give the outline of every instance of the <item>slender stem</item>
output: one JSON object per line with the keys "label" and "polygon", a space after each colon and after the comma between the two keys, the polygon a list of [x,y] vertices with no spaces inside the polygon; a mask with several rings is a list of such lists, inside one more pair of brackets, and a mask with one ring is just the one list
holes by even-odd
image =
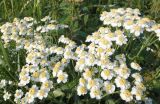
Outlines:
{"label": "slender stem", "polygon": [[145,46],[142,45],[139,51],[136,56],[138,57],[145,47]]}

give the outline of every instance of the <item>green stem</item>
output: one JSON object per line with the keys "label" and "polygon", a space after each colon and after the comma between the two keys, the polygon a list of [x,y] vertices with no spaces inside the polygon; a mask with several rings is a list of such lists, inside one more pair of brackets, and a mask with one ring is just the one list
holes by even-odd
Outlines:
{"label": "green stem", "polygon": [[142,45],[139,51],[136,56],[137,57],[138,57],[145,47],[145,46]]}

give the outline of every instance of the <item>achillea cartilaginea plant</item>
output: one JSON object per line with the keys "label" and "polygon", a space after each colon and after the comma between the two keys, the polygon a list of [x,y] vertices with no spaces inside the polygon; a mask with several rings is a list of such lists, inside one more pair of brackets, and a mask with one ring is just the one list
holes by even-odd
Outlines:
{"label": "achillea cartilaginea plant", "polygon": [[[121,8],[117,9],[113,9],[109,12],[104,11],[101,15],[100,19],[105,26],[101,27],[95,32],[87,36],[86,43],[79,45],[75,42],[67,38],[62,35],[59,39],[59,43],[61,46],[56,45],[50,46],[46,44],[43,38],[44,34],[47,35],[48,31],[56,30],[61,28],[65,28],[68,26],[64,25],[58,24],[48,16],[40,20],[45,25],[40,25],[40,22],[37,21],[30,17],[26,17],[23,19],[16,19],[11,23],[7,23],[1,26],[1,31],[3,34],[1,38],[4,42],[4,46],[7,47],[12,40],[16,42],[16,48],[18,52],[20,48],[26,50],[26,63],[21,69],[19,73],[19,81],[17,85],[21,88],[16,90],[14,96],[14,101],[17,103],[31,103],[36,101],[35,99],[37,98],[41,100],[47,97],[50,91],[52,91],[55,84],[60,84],[69,83],[70,81],[71,74],[76,72],[78,75],[73,77],[79,80],[77,87],[77,95],[81,96],[89,94],[91,98],[101,99],[107,95],[114,94],[119,94],[121,98],[127,102],[139,100],[144,100],[146,96],[145,92],[147,87],[143,83],[143,78],[141,74],[141,70],[143,70],[143,65],[139,65],[134,58],[129,58],[125,47],[127,47],[130,41],[134,41],[137,39],[143,39],[144,35],[144,32],[155,32],[155,34],[148,38],[149,43],[143,44],[141,50],[137,53],[137,57],[143,49],[152,44],[160,39],[160,25],[153,20],[146,18],[140,17],[140,13],[138,9],[125,8]],[[75,62],[74,68],[70,69],[72,73],[66,68],[71,65],[71,63]],[[55,61],[54,57],[58,58]],[[10,96],[4,98],[6,99],[10,97]],[[157,36],[155,40],[154,36]]]}

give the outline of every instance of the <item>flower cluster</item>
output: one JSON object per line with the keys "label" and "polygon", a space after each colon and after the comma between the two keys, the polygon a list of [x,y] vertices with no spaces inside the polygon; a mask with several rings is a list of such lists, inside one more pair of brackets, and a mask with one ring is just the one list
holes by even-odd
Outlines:
{"label": "flower cluster", "polygon": [[[53,82],[50,80],[50,76],[51,77],[49,73],[53,70],[53,76],[57,78],[57,82],[59,83],[61,82],[65,83],[67,80],[68,75],[64,72],[63,73],[64,66],[68,63],[67,60],[63,59],[62,58],[62,62],[56,63],[56,60],[52,57],[51,56],[49,60],[49,55],[63,51],[63,49],[55,46],[56,47],[47,47],[47,46],[43,38],[43,34],[45,34],[49,32],[49,31],[56,30],[62,28],[67,28],[67,26],[65,25],[57,24],[56,20],[51,20],[51,17],[47,16],[46,16],[39,22],[38,22],[33,18],[29,17],[25,17],[25,18],[20,20],[20,19],[15,18],[13,22],[14,23],[8,23],[8,22],[0,27],[2,33],[3,33],[2,37],[1,37],[4,42],[4,46],[8,46],[9,42],[14,41],[16,44],[16,50],[25,49],[26,51],[26,65],[23,66],[19,74],[19,81],[18,86],[22,87],[26,87],[30,83],[34,84],[30,87],[32,88],[27,88],[28,92],[24,93],[21,89],[17,89],[15,94],[15,98],[14,100],[17,104],[18,102],[25,103],[31,103],[33,102],[35,98],[37,98],[41,99],[46,98],[50,90],[53,86]],[[3,87],[5,83],[4,81],[1,81],[1,86]],[[57,71],[56,75],[55,73],[57,69],[62,71]],[[41,82],[41,86],[36,85]],[[40,25],[40,24],[44,24],[45,25]]]}
{"label": "flower cluster", "polygon": [[[130,35],[134,37],[138,37],[142,34],[144,30],[149,31],[154,31],[160,39],[160,25],[155,23],[155,21],[139,17],[140,13],[138,9],[131,9],[129,8],[125,9],[122,8],[118,9],[113,9],[109,12],[103,12],[100,18],[103,22],[104,25],[108,25],[108,27],[101,27],[95,32],[87,36],[86,41],[85,39],[86,44],[77,45],[75,42],[66,37],[62,35],[58,41],[60,46],[55,45],[53,46],[47,45],[43,38],[49,31],[56,30],[62,28],[67,28],[67,26],[59,24],[48,16],[42,19],[39,23],[34,19],[30,17],[26,17],[23,19],[14,19],[13,23],[7,23],[1,26],[0,29],[3,34],[1,38],[2,38],[4,42],[4,46],[8,46],[9,42],[14,41],[16,42],[16,50],[22,49],[26,49],[26,63],[21,69],[19,76],[19,80],[18,87],[24,87],[25,91],[22,89],[17,89],[14,95],[15,97],[14,101],[17,103],[19,102],[23,104],[31,103],[35,101],[35,98],[41,99],[46,98],[53,87],[53,83],[66,83],[69,77],[67,67],[71,61],[75,61],[75,68],[72,70],[77,72],[80,78],[77,87],[77,94],[81,96],[89,93],[91,98],[101,99],[106,95],[117,93],[119,93],[121,98],[127,102],[135,100],[143,100],[145,96],[145,92],[146,88],[143,83],[143,79],[140,72],[143,68],[135,61],[137,60],[132,61],[127,58],[125,53],[121,53],[117,54],[117,48],[127,45]],[[9,96],[6,92],[6,97],[4,97],[8,100]],[[1,81],[0,85],[3,86],[5,82]],[[55,77],[56,82],[52,81]],[[121,27],[116,29],[113,27]]]}
{"label": "flower cluster", "polygon": [[144,31],[145,30],[149,32],[155,32],[157,36],[157,38],[158,36],[160,41],[160,24],[155,24],[157,23],[153,20],[148,19],[150,18],[142,17],[138,16],[140,15],[140,11],[137,9],[133,9],[129,8],[125,9],[124,8],[120,8],[118,9],[111,9],[111,11],[109,12],[104,11],[101,15],[100,20],[103,21],[104,26],[105,25],[109,25],[113,27],[122,27],[127,30],[131,33],[132,33],[137,37],[141,35]]}
{"label": "flower cluster", "polygon": [[0,89],[1,89],[5,90],[2,92],[4,93],[3,98],[5,101],[9,99],[10,99],[11,95],[11,93],[9,91],[8,93],[6,88],[9,84],[10,85],[14,83],[12,81],[8,81],[4,79],[3,78],[0,82]]}
{"label": "flower cluster", "polygon": [[[124,54],[116,55],[114,59],[110,57],[114,54],[115,50],[113,46],[114,42],[115,43],[120,46],[127,43],[127,39],[125,36],[122,31],[118,30],[113,33],[107,28],[101,27],[98,31],[87,37],[86,42],[91,42],[88,46],[84,44],[75,48],[74,57],[72,59],[76,61],[75,70],[76,71],[80,73],[81,73],[81,77],[79,80],[79,84],[77,88],[77,93],[79,96],[87,94],[89,92],[91,98],[101,99],[105,94],[110,94],[114,93],[119,92],[122,99],[126,101],[131,101],[135,98],[137,100],[142,100],[143,94],[143,93],[146,89],[144,85],[143,86],[143,81],[142,77],[139,72],[143,69],[136,62],[132,62],[129,67],[126,62],[127,59],[126,59]],[[64,36],[63,36],[59,39],[64,41],[62,42],[67,42],[68,38],[64,38]],[[119,39],[119,37],[123,37],[123,39]],[[71,53],[73,52],[72,50]]]}

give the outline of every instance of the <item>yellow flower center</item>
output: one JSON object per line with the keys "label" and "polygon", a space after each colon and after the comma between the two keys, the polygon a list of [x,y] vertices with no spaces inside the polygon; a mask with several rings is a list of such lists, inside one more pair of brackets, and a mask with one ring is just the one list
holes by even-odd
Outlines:
{"label": "yellow flower center", "polygon": [[107,85],[106,86],[106,91],[112,90],[110,89],[113,87],[109,84]]}
{"label": "yellow flower center", "polygon": [[130,97],[131,95],[131,93],[127,90],[125,91],[124,92],[124,93],[126,97]]}
{"label": "yellow flower center", "polygon": [[103,71],[105,75],[106,76],[110,76],[111,73],[110,70],[105,70]]}
{"label": "yellow flower center", "polygon": [[119,81],[120,85],[125,85],[126,81],[125,79],[121,78]]}
{"label": "yellow flower center", "polygon": [[34,95],[35,93],[35,89],[34,88],[30,88],[29,93],[30,95]]}
{"label": "yellow flower center", "polygon": [[58,76],[58,79],[62,81],[62,80],[66,79],[63,77],[65,76],[61,74],[61,75]]}
{"label": "yellow flower center", "polygon": [[85,93],[86,91],[86,89],[83,85],[82,87],[81,85],[80,90],[81,93]]}

